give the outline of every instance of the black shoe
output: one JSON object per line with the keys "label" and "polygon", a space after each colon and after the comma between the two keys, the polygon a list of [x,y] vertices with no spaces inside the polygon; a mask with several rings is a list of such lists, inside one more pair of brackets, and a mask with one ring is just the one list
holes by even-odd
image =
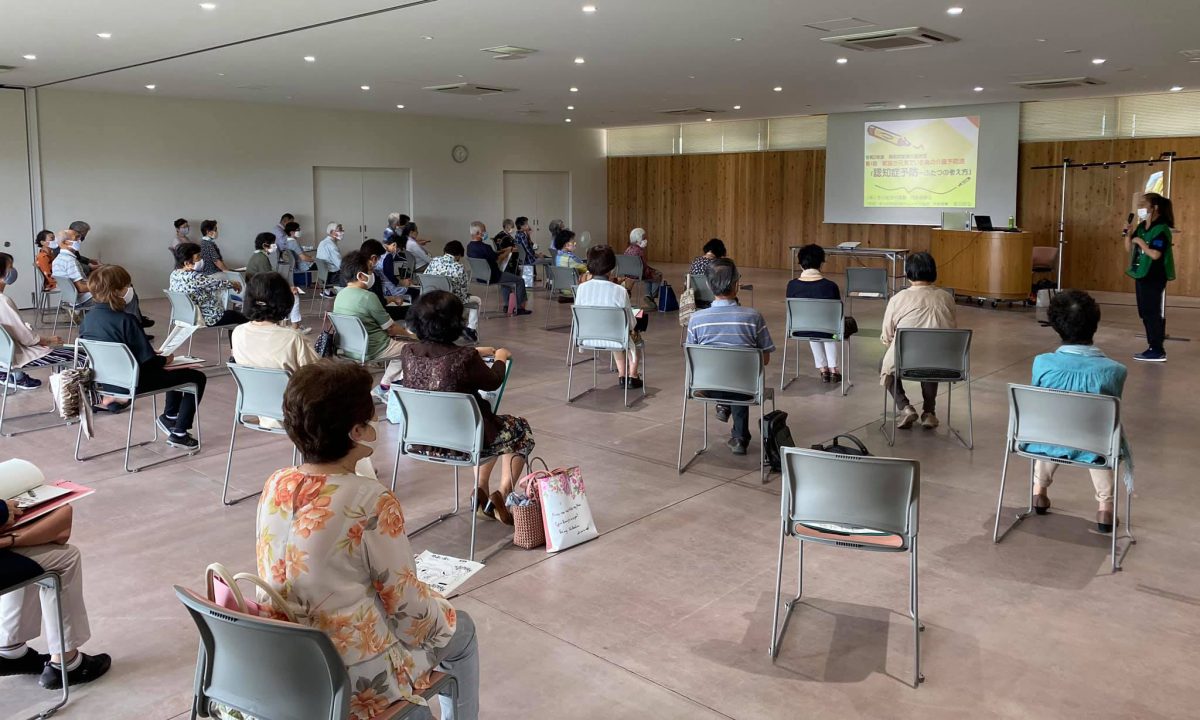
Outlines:
{"label": "black shoe", "polygon": [[735,438],[730,438],[726,443],[733,455],[738,455],[743,456],[747,454],[748,441]]}
{"label": "black shoe", "polygon": [[644,384],[641,378],[635,377],[624,378],[623,388],[624,387],[631,389],[638,389],[642,388]]}
{"label": "black shoe", "polygon": [[155,422],[158,429],[165,435],[169,437],[173,431],[176,418],[169,417],[164,413],[158,416]]}
{"label": "black shoe", "polygon": [[188,433],[178,434],[174,432],[168,435],[166,441],[167,445],[177,448],[189,450],[193,450],[199,447],[198,441]]}
{"label": "black shoe", "polygon": [[155,321],[147,316],[142,315],[140,318],[140,323],[142,328],[149,328],[155,326]]}
{"label": "black shoe", "polygon": [[0,676],[23,675],[39,675],[50,660],[50,655],[37,653],[34,649],[27,647],[24,655],[16,659],[0,658]]}
{"label": "black shoe", "polygon": [[[93,656],[82,653],[82,662],[74,669],[67,672],[68,683],[73,686],[90,682],[103,676],[111,667],[111,657],[106,654],[98,654]],[[39,679],[40,686],[49,690],[60,690],[62,686],[62,680],[61,669],[48,661],[44,666]]]}
{"label": "black shoe", "polygon": [[473,343],[478,343],[478,336],[476,331],[469,328],[463,328],[462,334],[466,339]]}
{"label": "black shoe", "polygon": [[93,404],[93,412],[107,412],[115,414],[119,414],[128,408],[131,403],[127,401],[114,401],[107,405]]}
{"label": "black shoe", "polygon": [[148,342],[152,342],[155,338],[156,337],[152,334],[146,334],[146,338]]}
{"label": "black shoe", "polygon": [[522,308],[518,308],[515,315],[520,316],[529,315],[533,314],[532,311]]}
{"label": "black shoe", "polygon": [[715,415],[717,420],[721,422],[728,422],[731,412],[731,410],[729,406],[719,404],[715,406]]}

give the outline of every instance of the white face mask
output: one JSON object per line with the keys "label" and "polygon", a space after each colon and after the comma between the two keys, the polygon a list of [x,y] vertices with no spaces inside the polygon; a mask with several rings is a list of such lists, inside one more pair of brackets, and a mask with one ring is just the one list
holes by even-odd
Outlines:
{"label": "white face mask", "polygon": [[341,240],[344,236],[344,232],[339,230],[332,233],[331,236],[336,240]]}
{"label": "white face mask", "polygon": [[71,245],[72,249],[77,251],[80,250],[81,246],[81,241],[77,240],[71,242]]}
{"label": "white face mask", "polygon": [[270,254],[274,252],[275,248],[272,244],[271,246],[265,246],[262,248],[262,252],[266,254]]}
{"label": "white face mask", "polygon": [[293,238],[300,239],[302,234],[301,231],[297,230],[294,234]]}
{"label": "white face mask", "polygon": [[129,287],[124,293],[122,297],[125,303],[127,304],[133,301],[135,294],[133,287]]}
{"label": "white face mask", "polygon": [[14,267],[10,267],[4,277],[3,282],[4,285],[11,285],[15,284],[18,278],[18,270]]}
{"label": "white face mask", "polygon": [[186,237],[190,234],[190,227],[184,226],[179,229],[179,235]]}
{"label": "white face mask", "polygon": [[[371,289],[375,282],[375,278],[374,274],[360,273],[356,276],[359,282],[365,283],[366,289]],[[364,274],[366,276],[364,279]]]}
{"label": "white face mask", "polygon": [[204,261],[200,260],[199,262],[195,263],[193,267],[193,271],[197,272],[201,272],[204,267]]}
{"label": "white face mask", "polygon": [[364,447],[370,450],[372,455],[374,451],[374,445],[378,439],[378,431],[376,421],[370,421],[367,425],[369,432],[366,436],[360,439],[356,440],[351,436],[351,440],[358,446]]}
{"label": "white face mask", "polygon": [[1144,221],[1149,217],[1149,209],[1145,208],[1139,208],[1137,211],[1138,219]]}

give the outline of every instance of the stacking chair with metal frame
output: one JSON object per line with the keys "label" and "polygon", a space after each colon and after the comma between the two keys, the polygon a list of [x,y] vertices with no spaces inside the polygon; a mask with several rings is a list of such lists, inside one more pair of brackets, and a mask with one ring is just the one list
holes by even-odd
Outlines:
{"label": "stacking chair with metal frame", "polygon": [[192,356],[192,346],[196,333],[207,329],[217,331],[217,352],[216,359],[213,364],[204,366],[206,368],[221,367],[221,358],[226,357],[222,352],[222,337],[223,331],[227,331],[234,325],[228,324],[207,326],[204,322],[198,306],[191,299],[186,292],[163,290],[170,303],[171,309],[170,323],[173,327],[177,323],[193,325],[197,328],[188,339],[187,354]]}
{"label": "stacking chair with metal frame", "polygon": [[[484,285],[485,289],[481,304],[481,310],[480,314],[482,319],[487,319],[489,315],[497,311],[486,311],[487,303],[492,288],[506,284],[510,285],[514,284],[500,281],[490,282],[491,270],[487,261],[481,258],[466,257],[472,276],[472,282]],[[507,315],[506,307],[498,311],[500,315]],[[498,293],[502,304],[504,296],[502,291]]]}
{"label": "stacking chair with metal frame", "polygon": [[367,355],[369,344],[369,338],[366,328],[361,319],[355,316],[330,312],[325,315],[336,332],[336,354],[358,363],[364,367],[372,363],[378,365],[386,365],[387,361],[369,359]]}
{"label": "stacking chair with metal frame", "polygon": [[[124,469],[128,472],[135,472],[186,456],[196,455],[202,447],[199,407],[199,388],[191,382],[142,392],[136,390],[140,372],[139,365],[127,346],[119,343],[79,339],[76,344],[76,366],[80,365],[79,350],[85,352],[93,372],[93,381],[102,395],[129,400],[127,435],[124,447]],[[170,391],[177,391],[192,394],[196,400],[196,411],[194,425],[197,443],[196,448],[187,450],[185,455],[169,457],[133,468],[128,464],[131,447],[142,447],[158,440],[157,411],[157,395]],[[152,439],[132,445],[132,430],[137,398],[151,397],[154,418]],[[89,460],[116,452],[121,452],[121,447],[81,458],[80,453],[83,429],[80,423],[75,449],[75,460],[80,461]],[[100,385],[110,386],[108,390],[99,390]]]}
{"label": "stacking chair with metal frame", "polygon": [[878,299],[882,300],[886,304],[889,298],[888,271],[884,268],[851,267],[846,269],[845,296],[846,314],[852,314],[852,302],[855,297]]}
{"label": "stacking chair with metal frame", "polygon": [[87,312],[85,308],[76,308],[80,301],[78,289],[70,279],[62,276],[53,276],[58,288],[59,301],[55,308],[55,314],[52,326],[52,334],[57,336],[57,327],[60,311],[64,309],[68,311],[69,332],[67,342],[71,342],[76,326],[74,318],[74,312],[79,311]]}
{"label": "stacking chair with metal frame", "polygon": [[[11,376],[1,383],[3,387],[0,396],[0,435],[11,437],[34,431],[72,424],[75,420],[69,420],[39,425],[8,432],[3,432],[3,426],[6,419],[10,421],[56,414],[57,408],[51,396],[51,407],[47,410],[6,418],[6,405],[12,381]],[[15,344],[12,338],[4,327],[0,325],[0,371],[10,375],[14,369],[12,365],[15,353]],[[35,362],[16,370],[26,371],[38,367],[52,367],[59,370],[70,361],[52,362],[40,365]],[[51,359],[43,357],[42,362]]]}
{"label": "stacking chair with metal frame", "polygon": [[[469,559],[474,560],[477,515],[476,511],[480,466],[497,457],[485,454],[483,419],[476,396],[472,394],[427,391],[393,386],[391,391],[398,401],[401,416],[399,441],[397,445],[391,489],[394,493],[399,471],[399,459],[402,454],[420,461],[452,466],[454,470],[454,509],[407,534],[410,538],[430,527],[456,515],[460,507],[459,467],[473,467],[475,483],[471,496],[471,526]],[[426,453],[418,448],[431,448],[453,451],[467,457],[442,457]],[[410,417],[418,419],[418,422],[407,422]]]}
{"label": "stacking chair with metal frame", "polygon": [[[65,638],[65,631],[62,610],[62,579],[56,572],[45,572],[39,575],[21,581],[0,589],[0,596],[24,590],[29,586],[35,584],[42,588],[54,590],[55,598],[54,606],[59,638]],[[68,663],[61,663],[60,667],[62,686],[62,694],[57,704],[47,708],[28,718],[27,720],[38,720],[51,717],[66,705],[69,699],[69,679],[67,667]],[[49,648],[50,653],[57,648]]]}
{"label": "stacking chair with metal frame", "polygon": [[438,290],[448,292],[452,292],[452,288],[448,276],[426,273],[420,273],[416,275],[422,295],[431,291]]}
{"label": "stacking chair with metal frame", "polygon": [[313,296],[310,301],[310,312],[314,311],[319,302],[321,306],[322,312],[324,312],[325,302],[328,298],[324,298],[322,294],[328,287],[328,280],[330,276],[334,272],[328,261],[319,258],[314,260],[313,271],[313,284],[310,290]]}
{"label": "stacking chair with metal frame", "polygon": [[[595,391],[597,383],[598,352],[626,352],[627,366],[632,353],[637,353],[640,360],[641,375],[643,379],[642,396],[646,397],[645,374],[645,345],[642,340],[635,344],[630,335],[629,313],[623,307],[593,307],[572,305],[572,318],[570,350],[593,351],[593,385],[591,389]],[[567,403],[579,398],[571,395],[574,365],[568,356],[568,374]],[[624,404],[629,408],[628,385],[624,389]]]}
{"label": "stacking chair with metal frame", "polygon": [[36,325],[41,326],[45,326],[51,322],[47,316],[52,307],[51,304],[52,299],[56,297],[61,301],[62,293],[57,287],[54,289],[47,289],[39,268],[35,264],[36,274],[36,282],[35,287],[37,312],[36,319]]}
{"label": "stacking chair with metal frame", "polygon": [[[619,254],[615,256],[616,260],[616,274],[620,279],[629,278],[635,280],[635,289],[637,284],[644,284],[643,276],[644,274],[644,264],[640,257],[629,255]],[[632,297],[642,297],[635,292]]]}
{"label": "stacking chair with metal frame", "polygon": [[[921,672],[920,633],[924,628],[919,619],[917,539],[919,520],[920,464],[912,459],[851,456],[785,446],[781,451],[783,478],[778,558],[769,656],[776,658],[792,612],[800,603],[803,593],[804,543],[808,542],[835,547],[878,552],[905,553],[909,555],[909,615],[913,621],[914,661],[912,686],[916,688],[925,679]],[[788,537],[799,540],[797,596],[785,603],[784,627],[778,628],[785,546]]]}
{"label": "stacking chair with metal frame", "polygon": [[[1009,418],[993,539],[996,544],[1013,528],[1033,512],[1034,462],[1041,461],[1093,470],[1104,469],[1112,471],[1113,483],[1114,523],[1120,524],[1120,491],[1118,485],[1122,460],[1127,461],[1122,452],[1122,427],[1120,419],[1120,400],[1112,396],[1074,392],[1016,384],[1008,384]],[[1000,516],[1002,512],[1008,463],[1012,454],[1030,459],[1029,498],[1028,509],[1016,515],[1015,521],[1000,532]],[[1130,488],[1126,485],[1125,537],[1130,541],[1118,556],[1118,532],[1114,526],[1111,543],[1111,569],[1114,573],[1121,570],[1121,560],[1136,541],[1131,530],[1132,498]],[[1043,444],[1096,454],[1103,460],[1102,464],[1081,461],[1029,452],[1026,448],[1029,444]]]}
{"label": "stacking chair with metal frame", "polygon": [[[286,430],[282,427],[283,415],[283,399],[290,376],[286,371],[279,369],[255,368],[230,362],[228,366],[237,387],[233,421],[222,495],[222,504],[229,506],[261,494],[261,490],[231,501],[227,498],[236,436],[239,426],[260,432],[286,436]],[[265,427],[261,425],[261,419],[270,419],[280,424],[276,427]],[[292,451],[292,464],[296,465],[297,451],[293,444]],[[255,417],[255,422],[246,421],[246,417]]]}
{"label": "stacking chair with metal frame", "polygon": [[[693,291],[693,297],[696,304],[696,310],[704,309],[710,306],[716,299],[706,275],[702,273],[684,275],[684,288],[690,287]],[[684,345],[686,340],[687,326],[682,326],[681,332],[680,346]]]}
{"label": "stacking chair with metal frame", "polygon": [[[677,470],[681,474],[693,460],[708,449],[708,412],[703,412],[704,432],[704,444],[685,465],[682,459],[688,402],[693,399],[706,405],[760,406],[760,430],[765,412],[765,401],[769,399],[775,411],[774,389],[766,387],[765,370],[762,361],[762,350],[754,348],[716,346],[712,345],[685,345],[685,378]],[[769,467],[766,460],[765,443],[760,443],[760,474],[763,483],[767,482]],[[734,395],[734,400],[725,395]]]}
{"label": "stacking chair with metal frame", "polygon": [[[897,381],[929,382],[950,384],[946,400],[946,424],[948,429],[968,449],[973,449],[973,423],[970,366],[970,349],[972,329],[899,328],[893,341],[895,345],[895,373]],[[951,422],[953,384],[965,383],[967,391],[968,417],[968,437],[965,441]],[[890,446],[894,445],[897,429],[898,415],[892,395],[885,386],[883,423],[880,428]],[[893,408],[891,420],[892,431],[890,437],[886,429],[889,403]]]}
{"label": "stacking chair with metal frame", "polygon": [[[841,362],[841,393],[844,397],[852,385],[848,378],[850,367],[850,344],[844,334],[844,308],[841,300],[821,299],[788,298],[786,302],[786,334],[783,345],[783,355],[781,365],[780,391],[782,392],[791,381],[786,378],[786,358],[789,344],[806,340],[822,342],[829,340],[839,343]],[[799,347],[795,351],[795,373],[793,380],[800,375],[800,362],[803,354]],[[804,333],[811,333],[831,335],[831,339],[820,337],[812,337]]]}
{"label": "stacking chair with metal frame", "polygon": [[[191,718],[208,717],[210,704],[214,702],[260,720],[346,720],[351,717],[351,701],[354,691],[345,665],[328,635],[319,628],[231,611],[207,600],[191,590],[176,585],[173,589],[195,624],[200,636]],[[457,707],[459,686],[452,675],[435,672],[430,677],[432,684],[418,694],[428,699],[447,691]],[[401,701],[384,709],[376,720],[402,720],[417,711],[422,706]]]}
{"label": "stacking chair with metal frame", "polygon": [[550,326],[550,317],[552,313],[553,306],[558,303],[559,298],[573,298],[579,284],[578,274],[573,268],[551,265],[547,267],[549,282],[546,313],[545,330],[561,329],[570,326],[565,324]]}

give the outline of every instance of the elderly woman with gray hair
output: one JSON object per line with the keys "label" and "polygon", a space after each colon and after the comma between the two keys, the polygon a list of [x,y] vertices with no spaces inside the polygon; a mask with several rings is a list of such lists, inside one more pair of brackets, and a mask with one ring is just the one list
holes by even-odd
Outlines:
{"label": "elderly woman with gray hair", "polygon": [[627,256],[637,257],[642,261],[643,269],[641,280],[645,283],[646,295],[643,302],[643,306],[648,309],[653,310],[657,308],[657,295],[663,279],[663,274],[647,264],[645,251],[648,241],[646,231],[641,228],[635,228],[630,233],[629,244],[623,254]]}

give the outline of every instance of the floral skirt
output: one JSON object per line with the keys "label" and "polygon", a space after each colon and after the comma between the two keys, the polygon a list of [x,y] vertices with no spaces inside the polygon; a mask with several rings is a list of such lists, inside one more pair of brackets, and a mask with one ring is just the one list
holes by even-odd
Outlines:
{"label": "floral skirt", "polygon": [[[499,429],[492,443],[484,449],[484,455],[493,457],[506,454],[515,454],[527,457],[531,456],[535,445],[532,430],[527,420],[521,417],[506,415],[497,415],[496,419],[499,425]],[[448,449],[426,446],[413,446],[412,452],[430,457],[464,461],[470,459],[468,454]]]}

